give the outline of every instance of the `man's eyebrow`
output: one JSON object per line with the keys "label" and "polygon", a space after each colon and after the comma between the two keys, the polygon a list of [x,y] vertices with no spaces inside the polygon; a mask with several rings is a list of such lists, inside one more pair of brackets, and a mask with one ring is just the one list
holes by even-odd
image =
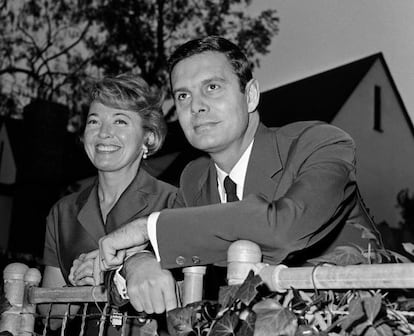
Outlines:
{"label": "man's eyebrow", "polygon": [[180,87],[176,89],[175,88],[172,92],[174,96],[177,92],[189,92],[189,90],[184,87]]}
{"label": "man's eyebrow", "polygon": [[217,81],[220,82],[224,82],[226,81],[225,78],[224,78],[220,76],[214,76],[209,78],[208,78],[202,81],[202,84],[207,84],[211,82]]}
{"label": "man's eyebrow", "polygon": [[[214,77],[210,77],[203,80],[201,82],[202,85],[205,85],[211,82],[217,81],[218,82],[222,82],[222,83],[226,81],[226,79],[220,76],[212,76]],[[178,92],[189,92],[190,90],[185,87],[180,87],[176,89],[175,89],[172,91],[173,95],[177,93]]]}

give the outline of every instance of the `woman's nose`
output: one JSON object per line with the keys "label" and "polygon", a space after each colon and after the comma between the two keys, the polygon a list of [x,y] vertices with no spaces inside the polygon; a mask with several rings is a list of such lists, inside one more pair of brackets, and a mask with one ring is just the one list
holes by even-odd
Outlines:
{"label": "woman's nose", "polygon": [[102,124],[99,130],[99,136],[103,138],[106,138],[112,136],[112,125],[111,125],[107,123],[102,123]]}

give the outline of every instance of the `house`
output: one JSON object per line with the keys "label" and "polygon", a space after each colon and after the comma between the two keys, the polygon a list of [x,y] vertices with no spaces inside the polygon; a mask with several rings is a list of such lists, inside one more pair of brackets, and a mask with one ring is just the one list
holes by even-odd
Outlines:
{"label": "house", "polygon": [[262,93],[259,109],[263,123],[272,126],[280,126],[297,120],[323,120],[346,130],[354,139],[357,147],[357,174],[361,193],[372,215],[377,223],[386,222],[395,229],[401,220],[400,210],[397,206],[397,195],[404,187],[414,191],[414,128],[382,53],[377,53],[344,65]]}
{"label": "house", "polygon": [[10,228],[14,191],[16,181],[17,171],[16,146],[13,146],[16,142],[11,141],[11,137],[20,126],[21,124],[19,120],[8,119],[10,120],[1,119],[0,122],[0,250],[6,250],[8,246],[8,239]]}
{"label": "house", "polygon": [[[79,190],[92,177],[96,176],[96,170],[89,160],[79,140],[79,134],[68,132],[68,119],[69,111],[67,107],[53,102],[35,100],[24,108],[24,116],[22,120],[5,119],[0,121],[0,250],[7,250],[17,253],[28,253],[38,257],[42,257],[44,241],[46,217],[52,205],[67,192]],[[157,154],[144,161],[144,168],[154,175],[167,182],[178,184],[180,172],[188,161],[199,155],[187,142],[177,121],[169,123],[167,139],[162,149]]]}

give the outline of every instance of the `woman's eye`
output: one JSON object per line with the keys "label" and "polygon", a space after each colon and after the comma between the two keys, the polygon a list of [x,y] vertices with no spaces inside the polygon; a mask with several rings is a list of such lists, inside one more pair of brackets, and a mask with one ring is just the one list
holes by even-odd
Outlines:
{"label": "woman's eye", "polygon": [[127,123],[125,120],[121,119],[117,119],[116,121],[115,119],[115,124],[122,125],[126,125]]}
{"label": "woman's eye", "polygon": [[88,125],[92,125],[97,124],[97,120],[93,119],[88,119],[86,124]]}

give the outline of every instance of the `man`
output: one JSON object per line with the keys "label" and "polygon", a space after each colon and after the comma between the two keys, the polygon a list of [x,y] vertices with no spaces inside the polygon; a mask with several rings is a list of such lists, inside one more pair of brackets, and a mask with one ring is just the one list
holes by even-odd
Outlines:
{"label": "man", "polygon": [[[170,83],[180,124],[190,144],[209,155],[192,162],[184,169],[181,177],[179,195],[174,208],[136,220],[100,240],[100,252],[106,269],[123,263],[125,248],[146,244],[150,238],[159,263],[145,253],[127,260],[125,267],[128,293],[135,308],[149,313],[172,309],[176,306],[170,274],[166,269],[225,262],[227,249],[236,240],[245,239],[258,243],[262,250],[265,262],[276,264],[301,265],[308,259],[319,256],[339,245],[351,243],[366,247],[369,241],[361,239],[361,232],[353,222],[369,227],[371,223],[359,201],[355,175],[355,146],[350,136],[336,127],[318,122],[301,122],[273,129],[261,125],[257,108],[260,94],[258,82],[253,78],[249,63],[238,47],[223,38],[212,36],[188,42],[177,49],[170,59]],[[228,175],[236,183],[235,196],[228,189]],[[276,106],[274,113],[287,113],[290,111],[279,111]],[[236,197],[241,201],[232,202]]]}

